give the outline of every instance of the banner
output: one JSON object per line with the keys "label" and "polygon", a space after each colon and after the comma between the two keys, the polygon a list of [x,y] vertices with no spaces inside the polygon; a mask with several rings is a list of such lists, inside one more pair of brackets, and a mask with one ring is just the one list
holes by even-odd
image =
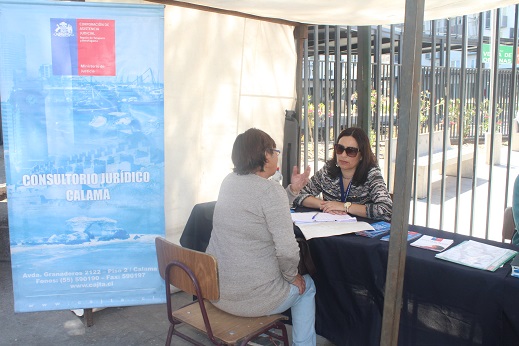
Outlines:
{"label": "banner", "polygon": [[164,192],[163,6],[72,2],[9,2],[0,0],[0,92],[8,200],[8,214],[15,307],[17,312],[152,304],[164,302],[164,284],[158,272],[154,241],[155,237],[164,235]]}
{"label": "banner", "polygon": [[[499,65],[509,65],[510,69],[514,62],[513,51],[513,46],[499,45],[499,51],[498,55],[499,61]],[[482,44],[482,63],[492,63],[491,48],[490,44]],[[518,49],[515,59],[519,65],[519,51]]]}

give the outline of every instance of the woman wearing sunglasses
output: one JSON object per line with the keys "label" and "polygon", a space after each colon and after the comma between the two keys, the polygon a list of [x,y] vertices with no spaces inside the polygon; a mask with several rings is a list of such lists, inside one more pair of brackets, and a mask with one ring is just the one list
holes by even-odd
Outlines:
{"label": "woman wearing sunglasses", "polygon": [[[348,213],[355,216],[365,217],[376,220],[391,221],[392,201],[370,145],[368,135],[360,128],[353,127],[344,130],[340,133],[334,148],[333,158],[326,162],[325,166],[314,174],[310,181],[301,191],[294,201],[295,206],[301,205],[306,207],[320,209],[325,212],[335,214],[341,214]],[[322,199],[317,196],[322,195]]]}

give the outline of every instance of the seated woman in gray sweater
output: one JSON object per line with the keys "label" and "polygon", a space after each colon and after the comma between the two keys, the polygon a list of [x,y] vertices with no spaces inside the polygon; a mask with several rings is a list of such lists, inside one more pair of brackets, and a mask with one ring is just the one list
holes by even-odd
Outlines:
{"label": "seated woman in gray sweater", "polygon": [[[277,171],[279,151],[273,139],[263,131],[256,129],[250,129],[236,137],[232,151],[233,171],[223,181],[215,207],[211,238],[206,252],[215,256],[218,262],[220,283],[220,299],[213,303],[219,308],[229,313],[241,316],[260,316],[279,313],[291,309],[293,326],[292,331],[293,345],[316,345],[315,320],[315,285],[310,275],[298,275],[299,248],[294,235],[292,221],[289,210],[287,193],[280,184],[267,179]],[[297,193],[300,187],[295,186],[291,191]]]}

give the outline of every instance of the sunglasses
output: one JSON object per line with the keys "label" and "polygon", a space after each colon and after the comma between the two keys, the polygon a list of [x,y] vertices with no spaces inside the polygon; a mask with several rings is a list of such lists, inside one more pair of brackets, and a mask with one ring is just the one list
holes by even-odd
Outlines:
{"label": "sunglasses", "polygon": [[351,157],[355,157],[358,155],[359,149],[360,148],[350,147],[344,147],[344,146],[340,144],[336,144],[335,143],[334,148],[336,152],[338,156],[339,155],[343,154],[344,151],[346,151],[347,156]]}

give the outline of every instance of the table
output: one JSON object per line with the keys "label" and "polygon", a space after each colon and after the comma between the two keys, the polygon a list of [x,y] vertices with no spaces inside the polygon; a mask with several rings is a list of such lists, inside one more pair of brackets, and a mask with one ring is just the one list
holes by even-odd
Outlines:
{"label": "table", "polygon": [[[519,345],[519,280],[510,276],[510,268],[508,264],[494,272],[479,270],[434,258],[436,252],[408,246],[407,251],[399,339],[399,345]],[[315,238],[308,241],[318,274],[314,277],[317,290],[316,302],[317,308],[316,329],[318,333],[338,345],[379,345],[382,321],[385,278],[388,254],[388,242],[349,234],[325,238]],[[468,238],[493,245],[519,250],[514,246],[417,226],[410,226],[409,229],[424,234],[440,237],[454,239],[453,247]]]}
{"label": "table", "polygon": [[[399,345],[515,345],[519,345],[519,279],[511,277],[509,264],[493,272],[475,269],[434,258],[435,252],[408,246],[407,251],[399,339]],[[383,313],[384,287],[388,253],[388,242],[349,234],[324,238],[315,238],[308,241],[317,270],[314,280],[317,288],[316,303],[316,331],[337,345],[353,345],[358,346],[379,345]],[[195,205],[180,241],[183,246],[205,251],[211,234],[214,202]],[[438,237],[454,239],[453,247],[468,238],[493,245],[519,250],[515,246],[418,226],[410,226],[410,230]],[[301,232],[295,227],[296,234]]]}

